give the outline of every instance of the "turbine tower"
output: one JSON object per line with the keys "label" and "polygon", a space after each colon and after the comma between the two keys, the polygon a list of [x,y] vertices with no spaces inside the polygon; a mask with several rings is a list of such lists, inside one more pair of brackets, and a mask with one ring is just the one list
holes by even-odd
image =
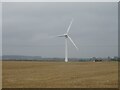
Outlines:
{"label": "turbine tower", "polygon": [[73,19],[72,19],[69,25],[66,33],[61,35],[58,35],[58,37],[65,37],[65,62],[68,62],[68,42],[67,44],[68,40],[68,38],[77,50],[79,49],[77,47],[71,38],[68,34],[69,34],[69,31],[73,21]]}

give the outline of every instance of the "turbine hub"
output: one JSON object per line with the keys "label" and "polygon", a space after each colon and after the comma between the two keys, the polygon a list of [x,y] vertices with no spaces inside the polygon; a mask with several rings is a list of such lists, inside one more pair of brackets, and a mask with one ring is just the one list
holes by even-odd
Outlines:
{"label": "turbine hub", "polygon": [[66,34],[63,35],[67,38],[68,38],[68,35]]}

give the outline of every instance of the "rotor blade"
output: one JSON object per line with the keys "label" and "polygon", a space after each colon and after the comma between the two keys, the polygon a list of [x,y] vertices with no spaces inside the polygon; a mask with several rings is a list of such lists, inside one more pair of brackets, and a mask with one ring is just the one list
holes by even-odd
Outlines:
{"label": "rotor blade", "polygon": [[73,17],[70,23],[66,33],[68,34],[69,31],[73,21]]}
{"label": "rotor blade", "polygon": [[68,37],[77,50],[78,50],[77,46],[75,44],[71,38],[71,37],[68,36]]}
{"label": "rotor blade", "polygon": [[65,35],[63,34],[61,35],[57,35],[57,37],[65,37]]}

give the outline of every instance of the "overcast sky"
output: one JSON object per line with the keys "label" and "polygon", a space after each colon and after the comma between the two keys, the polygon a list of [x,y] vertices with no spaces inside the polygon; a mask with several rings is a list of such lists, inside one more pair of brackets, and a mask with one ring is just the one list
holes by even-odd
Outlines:
{"label": "overcast sky", "polygon": [[80,2],[74,3],[65,2],[61,3],[54,3],[50,2],[50,3],[46,2],[44,3],[40,2],[38,3],[3,3],[3,8],[2,6],[3,14],[3,55],[27,55],[47,57],[64,57],[64,49],[65,43],[64,38],[56,37],[54,36],[65,33],[71,20],[71,18],[75,18],[74,19],[73,23],[70,29],[70,36],[73,40],[79,49],[79,51],[77,51],[70,41],[68,43],[69,55],[67,56],[75,58],[92,57],[97,57],[118,56],[118,11],[117,2],[111,3],[110,2],[106,3],[90,3],[88,2],[84,3]]}
{"label": "overcast sky", "polygon": [[[2,55],[2,3],[0,3],[0,56],[3,56]],[[0,58],[1,60],[1,57]]]}

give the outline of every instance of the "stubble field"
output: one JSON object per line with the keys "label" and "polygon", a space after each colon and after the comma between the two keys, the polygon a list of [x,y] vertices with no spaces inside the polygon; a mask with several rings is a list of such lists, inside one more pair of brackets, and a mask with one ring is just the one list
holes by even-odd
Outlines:
{"label": "stubble field", "polygon": [[116,62],[67,62],[69,63],[61,62],[48,62],[30,61],[3,61],[2,64],[2,82],[3,88],[117,88],[118,86],[118,63]]}

